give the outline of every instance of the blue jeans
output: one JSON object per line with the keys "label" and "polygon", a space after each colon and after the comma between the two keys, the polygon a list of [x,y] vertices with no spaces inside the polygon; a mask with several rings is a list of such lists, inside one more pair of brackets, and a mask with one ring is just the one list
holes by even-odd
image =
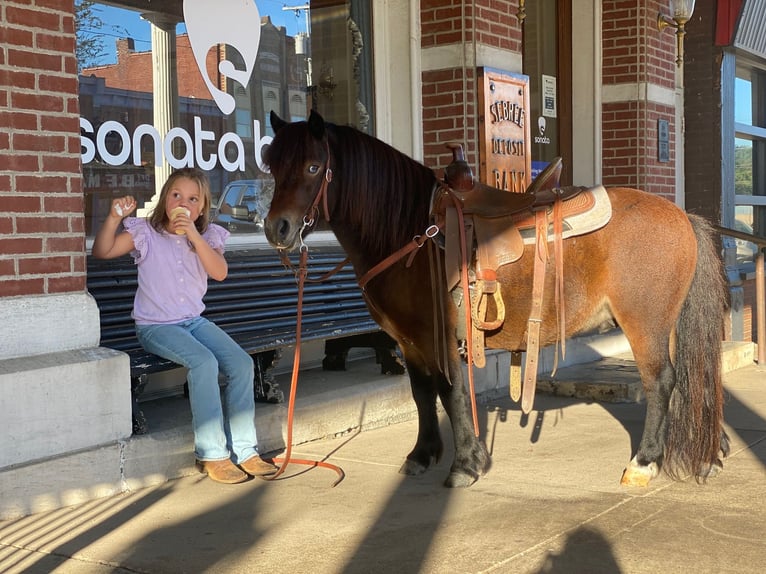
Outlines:
{"label": "blue jeans", "polygon": [[[173,361],[189,369],[188,382],[195,446],[195,454],[198,460],[223,460],[231,458],[235,463],[241,463],[256,455],[257,438],[254,420],[255,409],[253,384],[254,376],[253,359],[219,327],[205,318],[200,317],[177,324],[163,325],[136,325],[137,338],[145,350]],[[218,380],[219,370],[225,376],[225,385],[221,391]]]}

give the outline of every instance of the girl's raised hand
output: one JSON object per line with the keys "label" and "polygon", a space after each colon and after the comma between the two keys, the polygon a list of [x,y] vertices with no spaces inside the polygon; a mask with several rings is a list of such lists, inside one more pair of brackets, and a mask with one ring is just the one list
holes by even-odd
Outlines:
{"label": "girl's raised hand", "polygon": [[111,208],[110,215],[115,215],[121,219],[131,214],[135,210],[137,205],[134,197],[129,195],[121,198],[113,199]]}

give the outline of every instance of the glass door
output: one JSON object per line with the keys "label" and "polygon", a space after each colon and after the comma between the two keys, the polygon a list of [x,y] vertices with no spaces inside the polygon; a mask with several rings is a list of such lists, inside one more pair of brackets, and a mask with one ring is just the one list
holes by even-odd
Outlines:
{"label": "glass door", "polygon": [[571,74],[570,55],[564,53],[564,46],[571,46],[571,0],[538,0],[526,3],[526,15],[523,28],[523,73],[529,77],[530,107],[530,123],[533,177],[558,156],[563,157],[564,163],[561,184],[571,183]]}

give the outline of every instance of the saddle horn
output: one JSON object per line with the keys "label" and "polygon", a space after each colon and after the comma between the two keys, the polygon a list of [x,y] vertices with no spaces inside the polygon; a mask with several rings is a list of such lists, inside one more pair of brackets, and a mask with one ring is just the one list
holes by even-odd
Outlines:
{"label": "saddle horn", "polygon": [[471,191],[475,184],[471,168],[465,160],[462,145],[456,142],[450,142],[445,145],[452,151],[453,157],[452,161],[445,169],[445,180],[448,186],[459,191]]}

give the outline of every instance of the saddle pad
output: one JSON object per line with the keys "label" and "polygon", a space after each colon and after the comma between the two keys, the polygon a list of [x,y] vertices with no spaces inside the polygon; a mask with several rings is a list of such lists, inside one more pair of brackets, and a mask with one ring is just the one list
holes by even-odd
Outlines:
{"label": "saddle pad", "polygon": [[[599,229],[608,223],[611,217],[611,204],[606,190],[603,186],[599,185],[583,191],[563,204],[563,239],[588,233]],[[520,231],[524,244],[533,244],[535,240],[535,219],[534,214],[526,215],[513,217],[515,227]],[[553,241],[553,224],[551,223],[548,229],[548,240]]]}

